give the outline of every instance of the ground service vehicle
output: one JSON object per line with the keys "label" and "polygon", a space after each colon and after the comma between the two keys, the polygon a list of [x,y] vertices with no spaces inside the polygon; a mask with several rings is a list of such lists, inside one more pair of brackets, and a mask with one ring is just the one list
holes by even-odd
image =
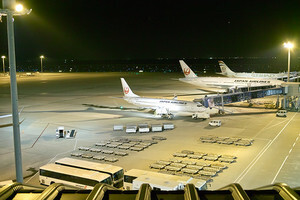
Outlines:
{"label": "ground service vehicle", "polygon": [[201,113],[196,113],[192,114],[192,118],[195,119],[206,119],[210,118],[210,115],[207,113],[203,112]]}
{"label": "ground service vehicle", "polygon": [[67,139],[74,138],[76,136],[77,132],[76,130],[67,130],[66,137]]}
{"label": "ground service vehicle", "polygon": [[65,127],[61,126],[57,128],[56,131],[56,138],[64,138],[65,137],[65,133],[64,128]]}
{"label": "ground service vehicle", "polygon": [[221,125],[221,120],[211,120],[209,123],[210,126],[215,126],[220,127]]}
{"label": "ground service vehicle", "polygon": [[88,161],[70,158],[66,157],[56,161],[55,164],[71,167],[83,169],[87,170],[91,170],[103,173],[110,175],[111,178],[113,182],[113,186],[117,188],[122,188],[123,186],[124,172],[123,168],[116,166],[108,164],[105,164]]}
{"label": "ground service vehicle", "polygon": [[277,117],[287,117],[287,111],[285,110],[278,110],[278,112],[276,114]]}
{"label": "ground service vehicle", "polygon": [[78,187],[84,189],[93,189],[94,186],[98,183],[103,183],[107,184],[112,185],[112,181],[111,176],[107,174],[94,171],[81,169],[53,164],[48,164],[41,167],[40,166],[39,173],[39,180],[40,184],[47,185],[49,185],[53,183],[61,183],[72,186]]}

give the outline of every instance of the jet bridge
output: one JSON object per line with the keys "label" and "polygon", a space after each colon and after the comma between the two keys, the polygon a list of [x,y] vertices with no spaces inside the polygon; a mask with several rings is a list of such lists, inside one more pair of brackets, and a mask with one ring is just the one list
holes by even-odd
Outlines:
{"label": "jet bridge", "polygon": [[262,98],[266,96],[279,95],[284,95],[288,92],[286,87],[281,87],[279,88],[272,88],[255,90],[240,92],[225,94],[219,94],[211,96],[206,96],[202,99],[194,99],[195,102],[199,102],[203,104],[206,107],[222,106],[226,104],[234,103],[257,98]]}

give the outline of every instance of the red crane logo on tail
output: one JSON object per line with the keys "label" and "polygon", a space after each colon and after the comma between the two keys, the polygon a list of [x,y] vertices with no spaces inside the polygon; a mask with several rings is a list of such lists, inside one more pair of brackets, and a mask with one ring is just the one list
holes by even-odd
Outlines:
{"label": "red crane logo on tail", "polygon": [[127,94],[129,93],[129,88],[128,87],[124,87],[124,93]]}
{"label": "red crane logo on tail", "polygon": [[190,73],[190,69],[189,68],[185,68],[184,70],[184,74],[187,75],[191,74]]}

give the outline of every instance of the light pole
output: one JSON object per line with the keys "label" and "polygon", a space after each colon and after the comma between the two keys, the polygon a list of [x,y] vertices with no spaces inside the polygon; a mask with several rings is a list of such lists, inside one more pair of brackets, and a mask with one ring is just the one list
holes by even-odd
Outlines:
{"label": "light pole", "polygon": [[43,61],[44,57],[43,55],[40,56],[41,62],[41,73],[43,73],[43,64],[42,59]]}
{"label": "light pole", "polygon": [[3,73],[5,76],[5,63],[4,59],[7,58],[3,55],[4,56],[1,56],[3,64]]}
{"label": "light pole", "polygon": [[2,5],[3,9],[0,9],[0,13],[1,17],[6,15],[7,19],[7,26],[8,48],[8,54],[10,70],[9,69],[10,75],[10,83],[12,111],[13,125],[14,150],[15,154],[16,179],[16,181],[21,183],[23,182],[22,161],[21,147],[20,136],[19,117],[18,108],[18,94],[17,90],[16,71],[15,43],[14,40],[14,20],[13,16],[20,15],[29,14],[32,10],[23,9],[23,6],[19,5],[16,5],[15,0],[2,0]]}
{"label": "light pole", "polygon": [[286,49],[287,47],[288,51],[288,76],[287,79],[288,77],[287,82],[291,81],[290,80],[290,51],[293,47],[294,45],[292,43],[288,42],[283,44]]}

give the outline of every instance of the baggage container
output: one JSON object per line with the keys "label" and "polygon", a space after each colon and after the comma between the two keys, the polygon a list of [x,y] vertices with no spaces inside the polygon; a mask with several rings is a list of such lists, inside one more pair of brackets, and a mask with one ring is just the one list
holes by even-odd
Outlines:
{"label": "baggage container", "polygon": [[135,125],[127,125],[126,128],[126,133],[130,134],[131,133],[136,133],[137,131],[137,126]]}
{"label": "baggage container", "polygon": [[151,127],[151,131],[154,132],[162,132],[163,130],[163,129],[162,125],[158,124],[153,124]]}
{"label": "baggage container", "polygon": [[113,131],[123,131],[124,130],[124,126],[122,125],[114,125],[113,127]]}
{"label": "baggage container", "polygon": [[173,130],[175,127],[173,123],[163,123],[163,129],[166,130]]}
{"label": "baggage container", "polygon": [[144,123],[146,124],[139,124],[138,127],[140,133],[149,133],[150,132],[150,128],[149,128],[148,124]]}

